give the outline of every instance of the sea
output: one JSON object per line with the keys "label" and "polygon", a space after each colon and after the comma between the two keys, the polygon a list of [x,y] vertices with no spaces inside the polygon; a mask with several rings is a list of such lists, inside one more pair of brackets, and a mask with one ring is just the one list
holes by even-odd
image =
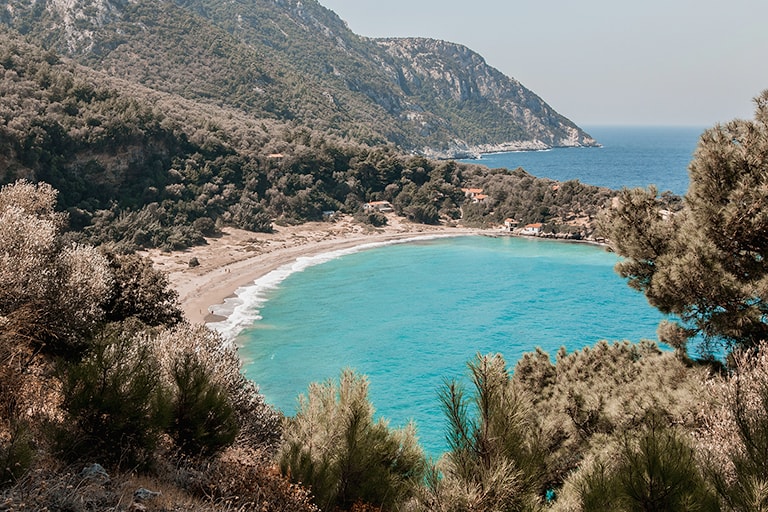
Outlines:
{"label": "sea", "polygon": [[[299,395],[306,392],[310,383],[336,379],[346,367],[368,376],[370,398],[378,416],[397,428],[413,422],[426,453],[436,458],[447,449],[445,419],[437,396],[452,378],[469,386],[467,363],[480,354],[503,354],[511,372],[522,355],[539,347],[553,358],[560,347],[572,352],[602,341],[655,339],[657,325],[664,317],[612,270],[618,257],[599,246],[528,238],[464,236],[460,237],[421,237],[405,242],[373,244],[298,260],[238,291],[238,298],[214,311],[229,318],[212,326],[237,341],[246,376],[256,382],[267,401],[289,416],[296,413]],[[684,195],[688,185],[687,169],[703,127],[587,127],[587,131],[603,145],[599,148],[575,148],[490,154],[471,162],[511,169],[522,167],[536,176],[587,183],[614,188],[656,185],[659,190]]]}

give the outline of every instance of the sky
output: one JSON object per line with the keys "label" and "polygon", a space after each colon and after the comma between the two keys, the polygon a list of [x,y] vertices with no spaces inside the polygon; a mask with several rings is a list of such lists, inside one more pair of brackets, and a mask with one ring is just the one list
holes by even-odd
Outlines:
{"label": "sky", "polygon": [[758,0],[362,0],[319,0],[321,4],[337,13],[356,34],[371,37],[430,37],[462,44],[482,55],[488,64],[520,82],[578,125],[668,125],[708,127],[737,118],[752,119],[755,108],[752,99],[768,86],[768,0]]}

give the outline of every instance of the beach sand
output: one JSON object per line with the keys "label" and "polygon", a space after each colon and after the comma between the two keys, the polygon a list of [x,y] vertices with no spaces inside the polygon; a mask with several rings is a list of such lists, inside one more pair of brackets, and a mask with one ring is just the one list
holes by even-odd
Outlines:
{"label": "beach sand", "polygon": [[[335,222],[316,222],[293,226],[276,226],[273,234],[257,233],[225,227],[221,236],[207,239],[207,245],[193,247],[186,250],[168,253],[155,250],[142,252],[153,261],[156,268],[167,273],[172,288],[178,292],[181,309],[191,323],[205,323],[218,320],[209,310],[211,306],[223,303],[226,298],[232,296],[238,288],[249,284],[270,272],[303,256],[310,256],[374,242],[383,242],[427,235],[446,235],[495,234],[496,230],[482,230],[445,226],[432,226],[411,223],[390,213],[387,226],[378,228],[357,224],[348,215]],[[188,264],[192,258],[197,258],[199,266],[192,267]]]}

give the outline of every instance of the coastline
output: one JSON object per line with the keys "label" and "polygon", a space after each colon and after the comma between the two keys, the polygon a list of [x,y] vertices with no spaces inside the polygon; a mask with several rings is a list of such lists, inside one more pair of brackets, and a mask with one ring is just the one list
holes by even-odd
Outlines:
{"label": "coastline", "polygon": [[[237,289],[250,284],[269,273],[302,257],[311,256],[372,243],[383,243],[425,236],[452,236],[498,234],[496,229],[473,229],[441,225],[433,226],[411,223],[394,215],[388,215],[388,224],[380,229],[354,223],[350,217],[345,216],[336,222],[313,222],[295,226],[276,226],[273,233],[257,233],[231,228],[224,228],[220,236],[206,239],[207,245],[194,247],[181,251],[166,253],[156,250],[141,252],[153,261],[155,267],[167,274],[170,286],[178,292],[180,306],[188,321],[194,324],[216,322],[224,319],[211,313],[211,308],[224,303],[225,299],[232,297]],[[190,266],[189,262],[194,258],[199,262],[199,266]]]}

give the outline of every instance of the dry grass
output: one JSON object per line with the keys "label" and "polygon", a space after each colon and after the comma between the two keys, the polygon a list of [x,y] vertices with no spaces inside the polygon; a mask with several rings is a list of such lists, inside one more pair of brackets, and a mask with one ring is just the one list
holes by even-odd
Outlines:
{"label": "dry grass", "polygon": [[[111,511],[165,511],[172,512],[199,511],[204,512],[239,511],[316,512],[307,490],[287,481],[262,453],[233,449],[216,458],[197,461],[167,457],[160,459],[153,472],[145,474],[127,472],[109,475],[109,479],[83,476],[84,464],[62,466],[56,460],[47,458],[37,461],[36,466],[12,487],[0,494],[0,510],[57,510],[74,512]],[[134,496],[141,487],[160,494],[144,500]]]}

